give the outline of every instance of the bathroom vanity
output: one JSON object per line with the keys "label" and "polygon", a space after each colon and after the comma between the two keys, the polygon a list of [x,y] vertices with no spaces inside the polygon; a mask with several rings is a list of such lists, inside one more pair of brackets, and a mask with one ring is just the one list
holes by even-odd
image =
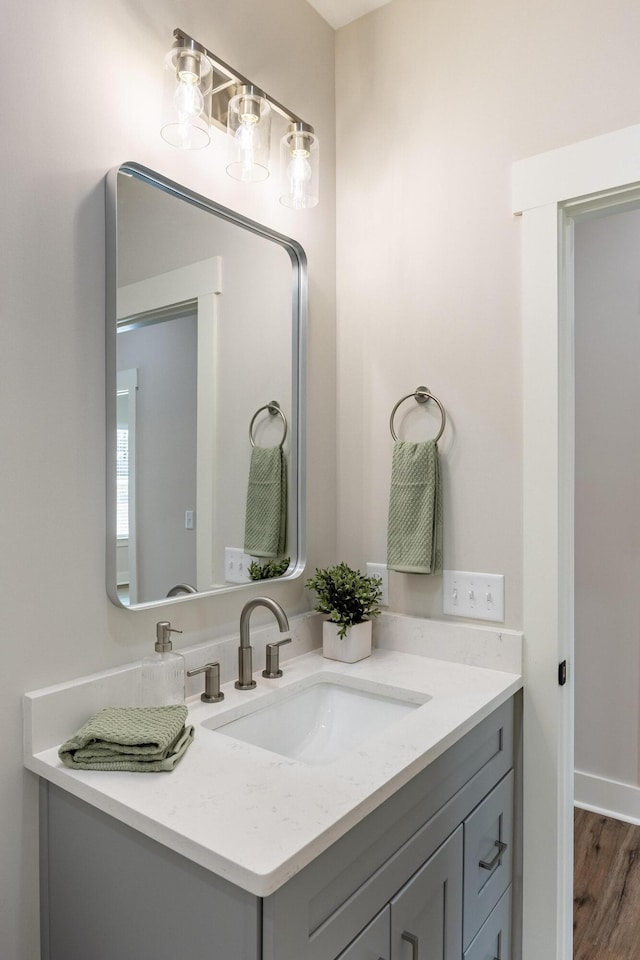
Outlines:
{"label": "bathroom vanity", "polygon": [[[206,728],[215,708],[190,701],[190,720],[196,727],[196,740],[174,772],[166,775],[83,773],[62,767],[53,748],[32,755],[26,764],[41,775],[42,843],[43,957],[52,960],[161,960],[183,956],[236,960],[510,960],[514,834],[514,723],[518,726],[520,678],[513,674],[378,649],[367,662],[336,665],[313,653],[288,662],[285,674],[292,692],[314,673],[327,673],[338,683],[406,692],[417,708],[376,736],[321,766],[300,762]],[[222,710],[230,720],[247,710],[247,694],[229,694]],[[286,688],[267,680],[251,705],[267,705]]]}

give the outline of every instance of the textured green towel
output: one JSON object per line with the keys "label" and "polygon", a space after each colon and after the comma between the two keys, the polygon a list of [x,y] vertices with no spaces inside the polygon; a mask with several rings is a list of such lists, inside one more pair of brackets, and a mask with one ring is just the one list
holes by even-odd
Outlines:
{"label": "textured green towel", "polygon": [[387,564],[389,569],[407,573],[432,574],[442,572],[442,505],[439,460],[436,441],[432,440],[420,443],[400,441],[394,444],[388,522],[388,551]]}
{"label": "textured green towel", "polygon": [[246,504],[245,534],[244,551],[251,556],[263,558],[273,558],[282,556],[286,550],[287,491],[286,465],[282,447],[267,448],[256,446],[252,449]]}
{"label": "textured green towel", "polygon": [[58,754],[65,765],[75,769],[144,772],[171,771],[194,738],[194,726],[184,727],[188,712],[186,706],[180,705],[156,707],[124,708],[107,708],[100,711],[86,722],[75,735],[59,748]]}

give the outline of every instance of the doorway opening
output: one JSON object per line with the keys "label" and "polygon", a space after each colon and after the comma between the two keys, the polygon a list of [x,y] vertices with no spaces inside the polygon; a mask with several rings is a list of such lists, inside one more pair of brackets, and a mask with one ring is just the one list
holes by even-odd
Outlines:
{"label": "doorway opening", "polygon": [[638,953],[637,915],[640,904],[640,604],[640,513],[637,493],[640,483],[640,379],[636,373],[640,367],[640,210],[634,200],[574,217],[575,409],[575,618],[574,661],[575,687],[574,960],[596,960],[605,954],[609,960],[636,960]]}

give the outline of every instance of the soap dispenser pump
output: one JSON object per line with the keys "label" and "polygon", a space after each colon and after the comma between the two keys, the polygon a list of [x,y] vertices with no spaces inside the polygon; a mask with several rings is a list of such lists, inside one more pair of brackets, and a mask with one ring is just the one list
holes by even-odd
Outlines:
{"label": "soap dispenser pump", "polygon": [[171,632],[182,633],[182,631],[171,627],[170,621],[159,621],[156,626],[156,634],[155,653],[144,658],[141,671],[142,701],[143,706],[156,706],[185,703],[185,662],[184,657],[172,651]]}

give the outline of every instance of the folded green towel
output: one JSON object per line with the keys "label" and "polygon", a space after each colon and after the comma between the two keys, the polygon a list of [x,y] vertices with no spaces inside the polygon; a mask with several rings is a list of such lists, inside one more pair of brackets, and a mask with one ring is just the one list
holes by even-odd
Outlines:
{"label": "folded green towel", "polygon": [[441,572],[443,564],[442,551],[442,503],[439,462],[437,444],[433,439],[422,443],[399,441],[394,445],[388,520],[388,551],[387,564],[389,569],[407,573],[432,574]]}
{"label": "folded green towel", "polygon": [[247,492],[244,551],[251,556],[263,558],[274,558],[282,556],[286,550],[287,490],[286,464],[282,447],[267,448],[255,446],[252,451]]}
{"label": "folded green towel", "polygon": [[100,711],[86,722],[75,735],[60,747],[58,753],[60,758],[66,766],[76,769],[145,772],[171,771],[194,738],[194,726],[185,727],[188,710],[183,704],[156,707],[124,708],[107,708]]}

